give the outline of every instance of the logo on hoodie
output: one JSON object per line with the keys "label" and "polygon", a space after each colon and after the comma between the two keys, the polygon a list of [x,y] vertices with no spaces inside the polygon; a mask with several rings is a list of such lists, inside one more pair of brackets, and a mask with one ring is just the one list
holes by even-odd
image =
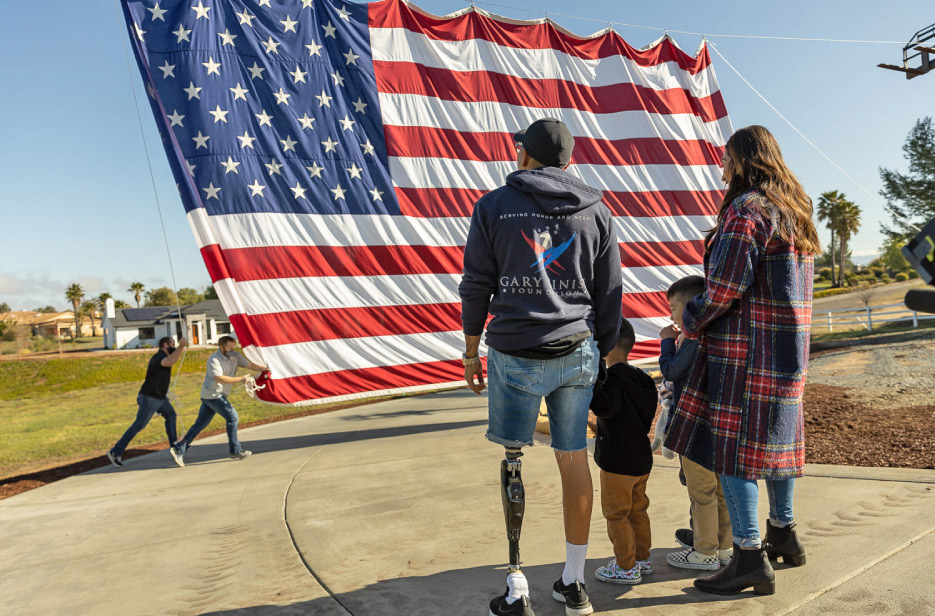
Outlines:
{"label": "logo on hoodie", "polygon": [[566,269],[560,264],[555,261],[565,252],[575,239],[577,233],[573,233],[569,239],[558,246],[554,246],[551,235],[547,230],[533,234],[533,239],[526,235],[524,231],[521,231],[524,239],[536,255],[536,260],[530,265],[530,269],[535,268],[539,270],[547,270],[556,274],[560,274],[559,270]]}

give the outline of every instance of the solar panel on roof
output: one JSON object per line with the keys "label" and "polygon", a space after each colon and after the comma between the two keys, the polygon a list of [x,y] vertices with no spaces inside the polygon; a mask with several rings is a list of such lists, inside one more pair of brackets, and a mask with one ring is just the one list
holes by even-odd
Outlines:
{"label": "solar panel on roof", "polygon": [[168,311],[166,307],[145,307],[143,308],[139,308],[123,309],[124,318],[128,321],[154,321]]}

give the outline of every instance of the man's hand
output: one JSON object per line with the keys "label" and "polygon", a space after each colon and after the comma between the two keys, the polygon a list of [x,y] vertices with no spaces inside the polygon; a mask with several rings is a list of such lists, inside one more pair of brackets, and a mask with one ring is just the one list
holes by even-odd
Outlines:
{"label": "man's hand", "polygon": [[476,364],[466,366],[464,370],[464,377],[468,387],[479,396],[486,387],[483,375],[483,365],[479,362]]}
{"label": "man's hand", "polygon": [[186,337],[181,337],[178,343],[178,348],[183,349],[189,346],[189,342]]}
{"label": "man's hand", "polygon": [[667,326],[660,331],[660,338],[664,339],[669,338],[677,338],[680,332],[679,331],[674,324]]}

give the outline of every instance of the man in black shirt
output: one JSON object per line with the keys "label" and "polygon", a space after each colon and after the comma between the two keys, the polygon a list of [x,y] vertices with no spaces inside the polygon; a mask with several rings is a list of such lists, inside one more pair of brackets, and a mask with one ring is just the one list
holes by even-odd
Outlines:
{"label": "man in black shirt", "polygon": [[154,414],[159,413],[165,420],[165,428],[170,445],[177,441],[176,422],[176,412],[167,398],[171,380],[171,367],[179,358],[183,350],[188,346],[188,341],[182,337],[177,348],[172,337],[164,337],[159,340],[159,351],[150,359],[144,381],[137,396],[138,410],[136,419],[114,446],[106,454],[111,463],[117,466],[123,466],[122,457],[131,440],[146,427]]}

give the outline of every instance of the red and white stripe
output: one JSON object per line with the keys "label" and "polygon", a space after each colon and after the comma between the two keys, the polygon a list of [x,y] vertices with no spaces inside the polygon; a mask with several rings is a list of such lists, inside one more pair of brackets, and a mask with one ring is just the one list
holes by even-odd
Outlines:
{"label": "red and white stripe", "polygon": [[500,186],[515,166],[512,133],[541,117],[561,117],[577,140],[570,171],[605,192],[605,202],[613,213],[622,259],[625,315],[633,322],[639,340],[634,355],[644,358],[658,353],[657,333],[669,320],[664,288],[680,277],[700,271],[703,235],[711,227],[722,193],[719,160],[731,127],[706,46],[691,58],[666,38],[643,50],[632,49],[614,32],[579,39],[547,22],[516,22],[470,8],[448,17],[434,17],[405,2],[387,1],[369,4],[370,36],[391,175],[404,216],[257,214],[207,216],[199,207],[188,217],[215,285],[248,353],[271,366],[274,378],[258,394],[265,400],[293,404],[439,387],[461,379],[460,353],[463,349],[458,292],[463,248],[474,203],[483,193]]}

